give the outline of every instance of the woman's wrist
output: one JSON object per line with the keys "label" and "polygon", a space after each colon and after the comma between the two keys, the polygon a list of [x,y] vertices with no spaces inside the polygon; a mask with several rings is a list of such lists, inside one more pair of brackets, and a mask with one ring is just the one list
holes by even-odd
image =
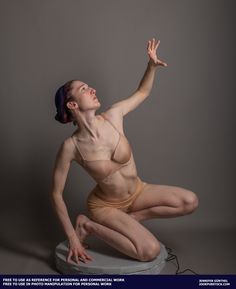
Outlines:
{"label": "woman's wrist", "polygon": [[148,63],[148,67],[152,69],[154,68],[155,70],[157,68],[158,64],[154,63],[155,62],[150,59]]}
{"label": "woman's wrist", "polygon": [[75,232],[76,231],[72,232],[72,233],[68,235],[68,240],[71,241],[72,241],[79,238],[77,236]]}

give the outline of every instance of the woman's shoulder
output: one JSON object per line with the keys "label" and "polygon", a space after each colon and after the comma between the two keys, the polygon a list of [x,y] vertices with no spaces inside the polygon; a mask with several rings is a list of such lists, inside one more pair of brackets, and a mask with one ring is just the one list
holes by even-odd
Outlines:
{"label": "woman's shoulder", "polygon": [[102,118],[103,117],[110,122],[122,133],[123,133],[123,116],[120,110],[114,107],[110,107],[109,109],[101,113]]}
{"label": "woman's shoulder", "polygon": [[108,109],[101,113],[101,115],[104,115],[108,117],[113,120],[122,120],[123,118],[122,112],[119,107],[118,107],[114,105],[113,105],[108,108]]}
{"label": "woman's shoulder", "polygon": [[72,162],[76,157],[76,151],[75,146],[73,140],[73,135],[72,135],[68,137],[63,140],[60,146],[59,151],[60,151],[62,155],[67,156]]}

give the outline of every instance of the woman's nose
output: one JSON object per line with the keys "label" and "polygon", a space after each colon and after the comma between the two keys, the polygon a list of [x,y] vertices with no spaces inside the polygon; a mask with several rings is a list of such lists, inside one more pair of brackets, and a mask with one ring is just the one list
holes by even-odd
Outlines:
{"label": "woman's nose", "polygon": [[91,89],[91,93],[94,94],[96,93],[96,90],[95,89]]}

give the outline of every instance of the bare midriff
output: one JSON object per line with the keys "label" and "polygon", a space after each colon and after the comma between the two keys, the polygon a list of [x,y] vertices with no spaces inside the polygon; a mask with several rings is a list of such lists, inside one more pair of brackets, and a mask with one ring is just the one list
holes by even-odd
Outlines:
{"label": "bare midriff", "polygon": [[97,183],[95,188],[97,196],[104,200],[109,201],[121,201],[126,199],[135,192],[137,183],[137,171],[133,156],[133,153],[131,153],[131,157],[126,166],[122,166],[113,173],[102,180],[96,179],[93,175],[89,174]]}
{"label": "bare midriff", "polygon": [[96,195],[107,201],[121,201],[126,199],[135,192],[136,188],[137,180],[137,173],[136,166],[134,160],[133,155],[132,153],[129,163],[125,166],[122,167],[116,171],[111,175],[107,177],[103,180],[102,181],[96,180],[97,182],[97,188]]}

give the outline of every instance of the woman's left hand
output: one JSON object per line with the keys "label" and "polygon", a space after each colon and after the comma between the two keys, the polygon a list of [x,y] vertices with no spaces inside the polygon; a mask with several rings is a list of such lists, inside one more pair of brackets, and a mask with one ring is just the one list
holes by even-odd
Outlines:
{"label": "woman's left hand", "polygon": [[159,59],[158,58],[156,52],[157,49],[160,43],[160,41],[159,39],[156,43],[155,38],[152,38],[154,39],[148,41],[147,49],[150,60],[150,63],[155,66],[159,66],[158,65],[166,67],[167,65],[167,64]]}

